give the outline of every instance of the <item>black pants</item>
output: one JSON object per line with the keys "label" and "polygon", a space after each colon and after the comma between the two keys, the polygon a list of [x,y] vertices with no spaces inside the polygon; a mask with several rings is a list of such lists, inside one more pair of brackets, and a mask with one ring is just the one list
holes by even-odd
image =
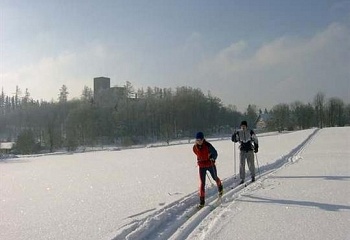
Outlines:
{"label": "black pants", "polygon": [[211,177],[215,180],[218,187],[222,185],[221,181],[217,175],[217,170],[215,165],[213,164],[212,166],[208,167],[200,167],[199,170],[200,183],[199,192],[200,197],[205,197],[205,189],[206,173],[208,170],[211,175]]}

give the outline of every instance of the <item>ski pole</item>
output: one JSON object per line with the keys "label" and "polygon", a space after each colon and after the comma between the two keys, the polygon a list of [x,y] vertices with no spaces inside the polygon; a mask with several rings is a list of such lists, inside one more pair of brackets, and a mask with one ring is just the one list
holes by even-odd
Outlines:
{"label": "ski pole", "polygon": [[255,153],[255,156],[257,164],[259,176],[261,175],[260,171],[260,167],[259,166],[257,153]]}
{"label": "ski pole", "polygon": [[212,170],[214,174],[215,179],[214,180],[216,181],[218,177],[217,176],[217,170],[213,161],[212,160],[212,164],[211,168],[212,166]]}
{"label": "ski pole", "polygon": [[212,181],[207,172],[206,171],[206,175],[210,182],[212,186],[214,185]]}
{"label": "ski pole", "polygon": [[234,152],[233,150],[234,154],[234,179],[236,179],[236,174],[237,176],[236,171],[237,173],[236,168],[236,142],[234,142]]}

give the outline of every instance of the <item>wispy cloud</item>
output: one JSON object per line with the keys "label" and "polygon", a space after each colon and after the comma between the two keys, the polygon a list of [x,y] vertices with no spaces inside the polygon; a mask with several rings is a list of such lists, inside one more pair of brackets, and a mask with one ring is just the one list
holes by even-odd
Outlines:
{"label": "wispy cloud", "polygon": [[97,41],[81,46],[77,49],[64,52],[53,57],[46,57],[35,63],[21,67],[17,70],[6,71],[3,69],[0,74],[1,85],[5,87],[6,93],[11,94],[17,85],[23,90],[28,88],[33,98],[38,99],[42,98],[48,100],[57,98],[60,87],[66,83],[71,97],[79,97],[84,86],[92,87],[92,78],[98,76],[110,76],[113,84],[124,84],[127,79],[136,87],[146,87],[150,86],[171,87],[187,85],[200,88],[205,92],[209,90],[216,96],[222,99],[225,104],[235,104],[241,111],[249,104],[255,104],[262,108],[269,108],[278,103],[299,100],[309,102],[318,91],[324,91],[328,97],[335,96],[342,97],[345,101],[350,102],[349,86],[350,70],[349,66],[350,58],[350,30],[348,25],[337,23],[333,23],[323,30],[310,37],[284,36],[253,49],[246,40],[234,42],[226,48],[217,51],[213,55],[213,49],[206,49],[207,43],[203,35],[194,31],[179,47],[157,55],[147,55],[141,52],[134,52],[130,49],[123,49],[115,45],[102,43]]}
{"label": "wispy cloud", "polygon": [[246,42],[242,41],[235,43],[219,52],[212,58],[202,62],[198,67],[196,73],[191,76],[196,80],[197,84],[205,82],[205,87],[212,90],[217,96],[221,96],[224,102],[237,105],[241,107],[250,104],[256,104],[262,107],[270,107],[280,102],[288,102],[296,100],[309,101],[319,91],[323,91],[329,96],[339,96],[350,103],[349,91],[350,65],[350,30],[346,25],[335,23],[328,26],[324,31],[320,32],[309,38],[301,38],[285,36],[263,45],[252,54],[246,51],[249,47]]}

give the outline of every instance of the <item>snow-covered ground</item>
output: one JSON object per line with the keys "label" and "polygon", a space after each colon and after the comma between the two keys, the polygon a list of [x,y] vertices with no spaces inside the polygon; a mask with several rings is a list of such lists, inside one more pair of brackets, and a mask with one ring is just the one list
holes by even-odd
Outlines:
{"label": "snow-covered ground", "polygon": [[[237,185],[239,180],[235,176],[235,169],[233,161],[234,145],[229,139],[210,140],[218,151],[219,157],[217,161],[218,175],[224,181],[225,192],[221,205],[215,208],[217,191],[210,181],[207,181],[207,207],[193,214],[194,207],[198,202],[198,176],[195,156],[192,152],[192,144],[183,144],[164,147],[131,149],[118,151],[104,151],[9,159],[0,162],[0,239],[172,239],[346,239],[350,239],[350,127],[345,128],[313,129],[282,134],[259,136],[260,146],[258,156],[260,173],[256,182],[245,187]],[[237,158],[236,173],[238,173],[238,160]]]}

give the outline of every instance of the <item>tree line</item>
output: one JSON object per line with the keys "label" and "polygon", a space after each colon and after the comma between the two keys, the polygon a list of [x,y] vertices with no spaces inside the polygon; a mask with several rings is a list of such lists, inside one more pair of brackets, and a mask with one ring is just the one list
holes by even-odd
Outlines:
{"label": "tree line", "polygon": [[134,90],[128,81],[124,87],[125,91],[117,96],[112,96],[112,92],[105,93],[103,97],[97,98],[91,89],[85,86],[79,99],[68,100],[68,89],[64,84],[59,90],[57,101],[40,101],[32,99],[28,90],[22,95],[19,87],[16,87],[16,93],[13,97],[6,96],[3,89],[0,98],[0,139],[10,141],[16,141],[16,152],[24,154],[45,151],[53,152],[58,149],[74,150],[80,146],[114,145],[125,146],[161,141],[167,141],[186,138],[191,139],[198,130],[204,131],[208,136],[226,136],[231,134],[233,129],[238,127],[241,120],[246,119],[250,126],[254,128],[261,115],[269,116],[266,120],[266,131],[305,129],[312,127],[341,126],[350,124],[350,105],[337,98],[326,99],[324,94],[320,93],[316,95],[313,103],[295,102],[291,104],[279,104],[268,110],[257,109],[256,105],[249,105],[244,113],[239,112],[234,105],[224,106],[220,99],[209,93],[205,94],[199,89],[188,87],[179,87],[175,89],[158,87]]}
{"label": "tree line", "polygon": [[305,129],[315,127],[321,128],[326,127],[333,127],[350,125],[350,103],[345,103],[341,98],[334,97],[327,99],[324,93],[320,92],[315,95],[312,103],[305,104],[300,101],[296,101],[290,104],[279,104],[273,107],[270,111],[270,117],[267,128],[270,130],[277,130],[279,131],[286,130]]}

